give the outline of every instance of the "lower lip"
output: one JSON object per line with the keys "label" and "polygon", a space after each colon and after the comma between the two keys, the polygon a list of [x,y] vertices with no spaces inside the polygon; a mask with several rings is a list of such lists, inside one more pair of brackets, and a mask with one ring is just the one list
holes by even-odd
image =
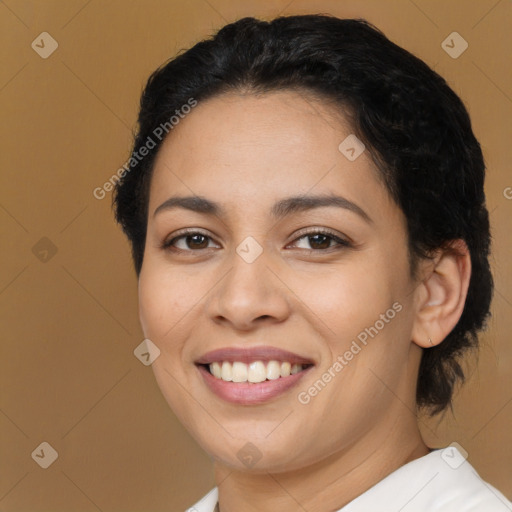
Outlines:
{"label": "lower lip", "polygon": [[228,382],[215,377],[203,366],[197,366],[197,367],[209,389],[220,398],[231,403],[242,405],[255,405],[264,403],[284,393],[296,385],[299,381],[313,366],[311,366],[295,374],[273,380],[268,380],[258,383],[251,383],[247,382],[239,383]]}

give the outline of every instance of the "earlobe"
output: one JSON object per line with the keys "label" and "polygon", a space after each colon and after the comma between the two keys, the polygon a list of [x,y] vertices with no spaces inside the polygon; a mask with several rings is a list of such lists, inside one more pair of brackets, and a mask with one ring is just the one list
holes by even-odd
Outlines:
{"label": "earlobe", "polygon": [[471,263],[469,250],[464,240],[454,240],[445,248],[439,249],[439,253],[434,262],[434,267],[420,284],[417,291],[419,299],[417,305],[417,309],[411,337],[412,341],[423,348],[430,348],[437,345],[443,341],[453,329],[459,320],[464,308],[471,274]]}

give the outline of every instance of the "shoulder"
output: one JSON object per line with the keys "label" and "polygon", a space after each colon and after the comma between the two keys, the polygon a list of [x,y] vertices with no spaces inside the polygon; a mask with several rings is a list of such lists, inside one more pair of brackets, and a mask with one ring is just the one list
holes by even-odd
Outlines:
{"label": "shoulder", "polygon": [[[498,490],[481,478],[473,467],[456,447],[451,446],[444,449],[436,450],[425,456],[408,463],[389,475],[367,491],[342,508],[337,512],[368,512],[368,510],[378,510],[384,512],[454,512],[512,512],[512,503]],[[216,486],[186,512],[214,512],[218,499],[218,490]]]}
{"label": "shoulder", "polygon": [[455,446],[450,446],[432,452],[401,467],[344,507],[338,512],[361,512],[377,507],[383,512],[400,510],[404,512],[451,512],[455,510],[459,512],[512,512],[512,504],[502,493],[481,478],[476,471]]}
{"label": "shoulder", "polygon": [[185,512],[215,512],[215,508],[217,504],[218,500],[218,488],[216,487],[211,490],[200,500]]}

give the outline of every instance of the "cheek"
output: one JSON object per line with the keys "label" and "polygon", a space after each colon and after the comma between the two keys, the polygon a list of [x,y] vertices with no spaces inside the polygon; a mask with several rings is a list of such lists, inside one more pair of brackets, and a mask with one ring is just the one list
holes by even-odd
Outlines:
{"label": "cheek", "polygon": [[165,332],[166,324],[168,330],[170,325],[167,312],[174,311],[169,306],[167,294],[164,286],[160,285],[154,274],[143,270],[140,275],[138,289],[139,313],[140,321],[146,337],[154,341],[162,337],[163,332]]}
{"label": "cheek", "polygon": [[319,403],[324,400],[333,401],[339,406],[348,399],[345,393],[334,393],[334,388],[350,389],[350,396],[356,400],[365,400],[382,392],[382,385],[370,370],[379,375],[388,375],[397,364],[403,364],[408,355],[408,336],[406,330],[411,328],[406,300],[407,270],[405,262],[402,271],[396,270],[401,263],[401,255],[395,255],[396,266],[391,265],[390,261],[381,257],[366,258],[362,256],[349,264],[337,266],[332,272],[296,280],[297,295],[302,298],[307,306],[304,313],[310,316],[312,324],[320,330],[325,343],[325,372],[331,367],[339,356],[343,356],[343,368],[332,387],[333,394],[326,392]]}
{"label": "cheek", "polygon": [[307,277],[290,276],[290,280],[294,280],[293,288],[306,307],[317,316],[316,323],[320,320],[326,325],[328,339],[338,338],[342,342],[355,336],[364,328],[374,324],[379,318],[380,314],[387,311],[400,294],[399,287],[384,275],[384,268],[374,261],[370,262],[360,261],[356,264],[339,265],[327,272],[321,274],[317,273]]}
{"label": "cheek", "polygon": [[[141,273],[138,286],[139,318],[145,336],[155,343],[163,354],[168,353],[174,355],[181,349],[181,344],[177,343],[185,334],[183,330],[185,323],[180,321],[192,307],[187,298],[190,293],[190,288],[181,285],[164,272],[160,272],[148,265]],[[176,361],[177,357],[171,357],[169,361]]]}
{"label": "cheek", "polygon": [[151,340],[160,350],[161,355],[151,365],[154,375],[163,395],[171,408],[186,426],[189,422],[188,413],[190,406],[187,402],[188,395],[183,393],[183,386],[187,378],[183,371],[183,348],[188,334],[186,330],[186,322],[180,321],[191,308],[185,296],[190,293],[190,287],[183,286],[175,276],[169,275],[168,269],[159,268],[148,259],[144,264],[139,279],[138,289],[139,311],[139,316],[145,337]]}
{"label": "cheek", "polygon": [[139,312],[140,320],[146,336],[150,338],[161,339],[177,324],[181,318],[193,309],[194,305],[198,303],[202,295],[202,290],[196,288],[197,281],[186,276],[183,271],[178,272],[153,262],[149,258],[144,264],[139,278],[138,289]]}

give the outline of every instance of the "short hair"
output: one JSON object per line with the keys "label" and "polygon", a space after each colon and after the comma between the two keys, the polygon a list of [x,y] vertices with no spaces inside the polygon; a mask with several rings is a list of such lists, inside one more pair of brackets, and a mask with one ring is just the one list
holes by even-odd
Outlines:
{"label": "short hair", "polygon": [[[279,16],[271,21],[244,18],[225,26],[212,37],[199,42],[163,65],[150,76],[141,98],[137,130],[127,171],[115,186],[113,197],[116,219],[129,239],[136,273],[141,271],[146,237],[150,182],[155,158],[165,136],[155,140],[154,131],[157,126],[169,126],[169,119],[192,99],[200,101],[229,92],[261,93],[284,90],[306,91],[327,102],[329,108],[347,115],[353,131],[364,143],[391,196],[406,216],[411,276],[416,277],[417,264],[421,258],[430,258],[436,249],[449,247],[450,240],[465,240],[470,253],[472,271],[465,305],[459,321],[443,342],[423,351],[416,389],[416,404],[433,415],[451,406],[455,383],[465,380],[460,357],[468,348],[478,347],[477,332],[485,327],[493,293],[493,280],[488,260],[491,240],[484,191],[485,166],[481,148],[473,133],[469,116],[462,101],[439,75],[421,60],[392,42],[378,29],[363,19],[341,19],[328,15]],[[141,161],[132,157],[147,142],[149,136],[157,146]]]}

